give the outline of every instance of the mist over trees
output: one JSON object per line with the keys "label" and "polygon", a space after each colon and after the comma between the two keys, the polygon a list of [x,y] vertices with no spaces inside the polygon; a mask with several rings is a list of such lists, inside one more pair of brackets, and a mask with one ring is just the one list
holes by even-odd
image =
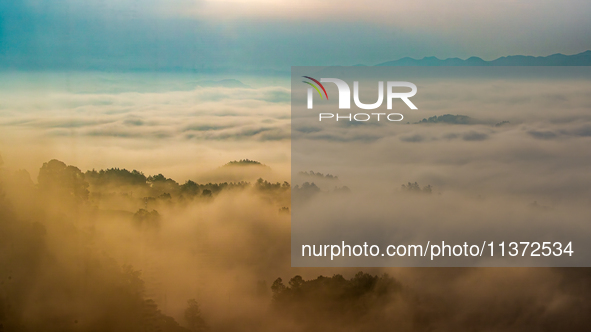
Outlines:
{"label": "mist over trees", "polygon": [[206,323],[201,314],[200,307],[198,303],[195,299],[191,299],[187,301],[187,308],[184,313],[184,317],[187,323],[188,328],[192,332],[200,332],[207,331],[208,327]]}
{"label": "mist over trees", "polygon": [[255,165],[259,166],[268,167],[260,162],[254,160],[246,159],[242,159],[237,161],[236,160],[228,162],[228,163],[223,166],[238,166]]}
{"label": "mist over trees", "polygon": [[297,174],[306,177],[313,177],[322,179],[333,180],[338,180],[338,176],[333,175],[329,174],[324,174],[319,172],[309,171],[311,172],[304,171],[302,171]]}
{"label": "mist over trees", "polygon": [[[9,172],[1,168],[3,162],[0,158],[0,331],[179,331],[203,331],[208,327],[201,315],[198,303],[193,299],[188,301],[183,328],[174,318],[163,314],[153,296],[147,296],[143,272],[130,265],[120,264],[103,249],[94,244],[95,222],[103,222],[106,211],[121,209],[123,220],[129,220],[129,224],[137,228],[137,236],[142,238],[144,229],[157,230],[165,220],[155,208],[193,203],[206,204],[223,191],[248,190],[282,206],[288,205],[290,183],[272,183],[261,179],[253,184],[247,182],[198,184],[190,180],[181,185],[161,174],[146,176],[142,172],[116,168],[83,172],[78,168],[55,159],[41,165],[36,185],[26,171]],[[270,197],[288,195],[282,198]]]}
{"label": "mist over trees", "polygon": [[[272,182],[262,179],[252,182],[199,183],[189,180],[181,184],[161,174],[147,175],[137,170],[113,169],[84,171],[57,160],[51,160],[41,165],[36,183],[26,170],[10,171],[2,168],[0,156],[0,331],[132,331],[192,332],[199,331],[469,331],[587,331],[590,325],[591,269],[396,269],[389,275],[379,268],[357,273],[349,269],[294,269],[289,267],[289,224],[290,194],[314,195],[321,191],[312,182],[292,188],[288,182]],[[430,186],[422,187],[415,182],[401,186],[410,192],[430,192]],[[182,291],[176,298],[162,286],[164,277]],[[183,239],[188,230],[176,223],[181,219],[189,223],[204,223]],[[203,289],[196,287],[195,272],[205,274]],[[270,212],[269,223],[262,222],[265,207]],[[153,257],[163,251],[163,264]],[[318,272],[314,279],[304,275]],[[112,253],[120,248],[119,257]],[[183,254],[192,259],[184,262]]]}
{"label": "mist over trees", "polygon": [[413,317],[402,316],[400,312],[389,307],[391,303],[403,297],[402,286],[398,281],[386,274],[379,276],[375,276],[359,271],[353,278],[347,279],[339,274],[329,277],[320,276],[311,280],[305,280],[299,275],[290,279],[286,286],[280,277],[274,281],[271,287],[273,293],[272,312],[292,320],[301,330],[310,331],[321,331],[338,329],[357,330],[371,330],[375,324],[393,323],[397,321],[400,323],[404,320],[412,321]]}
{"label": "mist over trees", "polygon": [[410,182],[409,181],[406,185],[404,184],[401,185],[401,189],[406,192],[415,193],[419,193],[430,194],[432,193],[433,187],[430,185],[425,186],[421,188],[417,182],[412,183]]}
{"label": "mist over trees", "polygon": [[315,195],[321,192],[320,188],[314,183],[306,182],[304,182],[301,186],[299,185],[294,186],[292,192],[292,196],[294,200],[306,200],[311,198]]}
{"label": "mist over trees", "polygon": [[[54,214],[30,200],[28,206],[32,211],[17,211],[19,205],[12,204],[6,193],[6,174],[1,173],[0,181],[0,331],[162,331],[181,332],[187,330],[159,310],[155,302],[144,297],[144,283],[141,278],[141,272],[128,265],[120,265],[108,255],[100,252],[86,244],[78,245],[79,240],[89,235],[82,229],[75,226],[76,219],[64,213]],[[81,171],[73,166],[67,166],[61,162],[53,160],[42,166],[39,175],[38,195],[28,198],[33,199],[47,195],[55,195],[62,199],[70,200],[62,207],[71,214],[72,202],[80,203],[88,198],[88,186]],[[60,248],[52,247],[56,235],[60,243]],[[61,230],[55,235],[54,230]]]}
{"label": "mist over trees", "polygon": [[[420,284],[406,285],[386,274],[380,276],[359,272],[349,279],[337,274],[331,277],[320,276],[315,279],[306,280],[297,274],[286,283],[280,278],[276,279],[271,286],[273,297],[270,314],[282,318],[280,327],[287,327],[295,331],[471,331],[556,331],[566,329],[570,331],[587,331],[591,322],[587,314],[591,307],[588,297],[591,293],[591,274],[589,268],[546,269],[496,269],[505,277],[497,280],[482,269],[425,268],[413,271],[414,275],[423,279]],[[537,278],[524,277],[529,271],[555,279],[551,286]],[[458,293],[456,288],[463,289],[465,282],[473,283],[478,294]],[[437,289],[430,287],[445,280],[452,281],[447,289]],[[535,287],[528,289],[527,283],[537,282],[539,287],[544,284],[543,289]],[[488,290],[496,294],[485,300],[481,298]]]}
{"label": "mist over trees", "polygon": [[43,165],[39,171],[38,179],[39,189],[52,195],[57,195],[71,198],[78,201],[83,201],[88,199],[89,193],[88,189],[89,185],[87,181],[85,181],[85,175],[77,167],[69,165],[69,166],[62,162],[55,159],[43,164]]}
{"label": "mist over trees", "polygon": [[477,123],[476,121],[468,116],[464,115],[459,115],[446,114],[438,116],[433,116],[428,118],[424,118],[417,123],[421,124],[434,123],[459,124],[468,124]]}
{"label": "mist over trees", "polygon": [[203,194],[203,190],[207,190],[211,193],[219,193],[222,189],[240,188],[244,188],[250,185],[246,182],[231,182],[198,184],[191,180],[187,180],[184,184],[179,184],[175,180],[168,178],[161,174],[146,176],[137,170],[129,171],[125,169],[112,168],[98,171],[94,170],[88,171],[84,174],[84,178],[88,183],[91,189],[93,195],[102,196],[116,193],[139,197],[151,197],[155,198],[164,194],[168,194],[176,198],[193,198]]}

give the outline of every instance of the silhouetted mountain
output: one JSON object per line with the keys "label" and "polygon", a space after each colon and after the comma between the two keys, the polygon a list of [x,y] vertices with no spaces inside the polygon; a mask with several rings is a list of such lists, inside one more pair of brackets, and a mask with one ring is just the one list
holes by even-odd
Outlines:
{"label": "silhouetted mountain", "polygon": [[591,66],[591,50],[573,55],[555,54],[548,56],[526,56],[520,55],[501,57],[491,61],[486,61],[478,57],[471,57],[465,60],[457,58],[439,59],[435,57],[427,57],[420,59],[415,59],[408,57],[375,65],[377,66]]}

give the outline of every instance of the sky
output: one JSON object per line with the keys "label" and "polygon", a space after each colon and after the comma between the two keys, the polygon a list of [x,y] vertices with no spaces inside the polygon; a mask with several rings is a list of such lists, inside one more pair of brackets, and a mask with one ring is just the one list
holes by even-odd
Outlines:
{"label": "sky", "polygon": [[150,0],[146,1],[128,0],[51,1],[29,0],[14,0],[0,3],[0,63],[3,68],[22,70],[49,69],[128,71],[133,70],[249,71],[259,72],[288,71],[291,65],[371,65],[407,56],[418,58],[433,56],[441,58],[478,56],[487,60],[514,54],[543,56],[556,53],[575,54],[591,49],[591,23],[588,19],[591,9],[591,2],[579,0],[555,1],[544,0],[498,1],[490,2],[462,0],[453,2],[430,0],[406,1],[305,1],[238,0],[232,1]]}

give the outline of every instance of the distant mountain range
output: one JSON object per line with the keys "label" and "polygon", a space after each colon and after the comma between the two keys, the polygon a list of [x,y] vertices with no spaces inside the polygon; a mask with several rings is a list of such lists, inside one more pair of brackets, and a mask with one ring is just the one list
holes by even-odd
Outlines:
{"label": "distant mountain range", "polygon": [[487,61],[477,57],[471,57],[465,60],[458,58],[439,59],[435,57],[425,57],[421,59],[415,59],[408,57],[375,65],[377,66],[591,66],[591,50],[573,55],[555,54],[548,56],[526,56],[520,55],[501,57],[491,61]]}

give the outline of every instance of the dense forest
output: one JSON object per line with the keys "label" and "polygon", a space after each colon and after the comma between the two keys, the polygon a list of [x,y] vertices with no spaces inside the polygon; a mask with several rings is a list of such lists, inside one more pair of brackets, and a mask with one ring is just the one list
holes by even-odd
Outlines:
{"label": "dense forest", "polygon": [[191,204],[207,204],[223,191],[252,190],[272,204],[290,203],[281,194],[289,193],[290,183],[271,183],[260,179],[252,184],[247,182],[198,184],[190,180],[181,185],[161,174],[148,176],[139,171],[114,168],[105,170],[91,170],[83,172],[76,167],[57,160],[51,160],[40,167],[37,183],[33,182],[28,172],[23,170],[11,173],[2,170],[0,183],[0,331],[176,331],[201,330],[206,326],[194,299],[188,299],[183,328],[171,317],[162,313],[154,299],[146,295],[146,289],[141,271],[130,265],[120,264],[100,247],[93,244],[95,226],[88,221],[99,221],[106,216],[119,213],[139,230],[157,227],[162,219],[158,210]]}
{"label": "dense forest", "polygon": [[[294,270],[289,267],[289,212],[291,193],[314,192],[320,190],[312,184],[292,188],[289,183],[273,183],[260,179],[255,182],[198,183],[188,180],[181,184],[161,174],[147,176],[140,171],[114,168],[84,171],[57,160],[51,160],[40,167],[36,181],[25,171],[0,171],[0,331],[328,331],[587,331],[589,326],[591,274],[587,269],[409,269],[388,274],[376,269],[360,272],[349,269]],[[430,193],[432,188],[410,183],[403,190]],[[315,278],[304,278],[298,272],[317,273]]]}

